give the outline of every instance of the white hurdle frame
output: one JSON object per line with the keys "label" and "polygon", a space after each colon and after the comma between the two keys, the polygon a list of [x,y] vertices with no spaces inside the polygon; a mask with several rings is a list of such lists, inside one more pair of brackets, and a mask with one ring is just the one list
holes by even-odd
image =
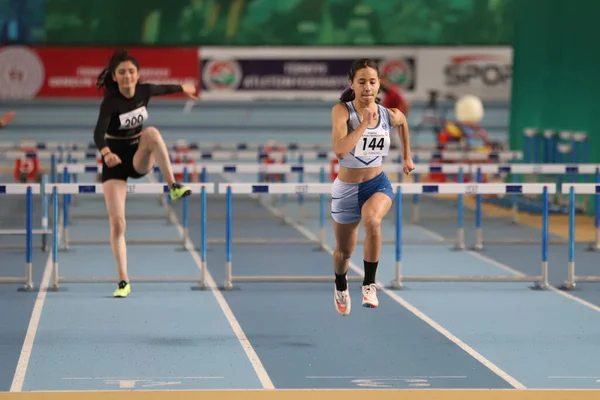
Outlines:
{"label": "white hurdle frame", "polygon": [[[517,184],[495,183],[448,183],[444,184],[396,184],[396,270],[396,276],[391,285],[395,289],[401,289],[403,282],[532,282],[536,288],[545,289],[549,288],[548,277],[548,251],[549,241],[548,222],[549,194],[556,194],[556,185],[546,184]],[[541,274],[536,276],[402,276],[402,269],[402,195],[407,194],[504,194],[508,195],[531,194],[543,194],[543,202],[541,242]]]}
{"label": "white hurdle frame", "polygon": [[[556,186],[548,184],[505,184],[485,183],[481,184],[463,183],[429,184],[412,184],[398,183],[393,185],[397,189],[396,200],[396,275],[391,287],[397,289],[402,288],[402,282],[532,282],[537,287],[543,289],[548,288],[548,210],[549,194],[556,193]],[[542,194],[544,199],[544,211],[542,216],[543,224],[541,245],[542,249],[541,274],[536,276],[402,276],[402,261],[401,257],[402,233],[402,195],[415,193],[428,194],[532,194]],[[333,276],[235,276],[232,272],[232,223],[231,212],[234,194],[244,194],[249,195],[257,193],[289,194],[300,193],[307,195],[316,194],[323,196],[331,194],[331,184],[316,183],[312,184],[280,183],[263,184],[259,183],[220,183],[217,187],[217,192],[226,195],[227,212],[226,227],[226,252],[224,289],[229,290],[233,289],[233,282],[328,282],[333,280]],[[361,281],[363,277],[357,276],[348,276],[349,281]]]}
{"label": "white hurdle frame", "polygon": [[[481,183],[482,174],[500,174],[507,173],[518,175],[573,175],[578,174],[595,175],[596,182],[600,184],[600,164],[442,164],[438,165],[424,164],[416,164],[415,174],[441,173],[446,174],[458,174],[458,179],[460,184],[465,174],[475,177],[475,183]],[[482,250],[484,247],[482,207],[482,195],[478,193],[476,197],[475,220],[475,250]],[[487,243],[521,245],[540,244],[539,240],[531,240],[517,239],[515,240],[492,240]],[[419,194],[414,194],[413,199],[413,223],[418,223],[420,219],[419,205],[418,198]],[[518,225],[519,221],[518,215],[519,211],[516,196],[514,196],[512,211],[512,222]],[[462,228],[462,222],[459,221],[459,235],[457,239],[457,248],[463,248],[461,236]],[[458,194],[458,212],[460,213],[464,206],[463,194]],[[551,244],[568,244],[567,239],[549,239]],[[594,246],[594,250],[600,250],[600,235],[598,235]],[[596,214],[600,214],[600,207],[596,204]],[[596,226],[600,230],[600,219]]]}
{"label": "white hurdle frame", "polygon": [[[224,290],[231,290],[233,287],[232,282],[314,282],[332,281],[332,277],[308,276],[233,276],[232,269],[232,247],[234,243],[232,236],[232,218],[233,194],[245,194],[247,195],[269,193],[270,194],[300,194],[304,195],[315,194],[319,194],[321,200],[320,229],[318,241],[322,248],[325,240],[324,223],[324,204],[325,196],[331,193],[331,183],[223,183],[219,183],[217,187],[217,193],[226,195],[226,236],[225,241],[226,253]],[[362,277],[352,276],[348,276],[348,281],[362,281]]]}
{"label": "white hurdle frame", "polygon": [[[59,194],[79,194],[86,195],[103,194],[103,184],[56,184],[48,183],[45,192],[51,194],[53,209],[52,230],[53,234],[52,251],[53,266],[52,271],[52,290],[58,290],[61,282],[68,283],[108,283],[115,282],[115,277],[72,278],[60,276],[58,258],[59,253],[58,232],[58,198]],[[214,183],[191,183],[187,185],[193,190],[191,196],[201,195],[201,227],[200,232],[201,242],[200,249],[201,263],[200,274],[196,276],[184,277],[163,276],[157,277],[132,277],[130,280],[141,283],[182,282],[198,282],[200,287],[204,288],[206,265],[206,233],[207,194],[215,193]],[[140,183],[136,184],[128,184],[128,195],[157,195],[170,192],[167,184],[155,183]]]}
{"label": "white hurdle frame", "polygon": [[600,244],[600,201],[600,184],[588,183],[563,183],[561,186],[561,193],[568,194],[569,200],[569,224],[568,247],[568,269],[567,280],[564,285],[564,289],[571,290],[575,288],[577,282],[588,283],[600,283],[600,276],[596,275],[576,275],[575,262],[575,210],[576,194],[583,194],[594,195],[595,199],[595,242],[590,248],[593,252]]}
{"label": "white hurdle frame", "polygon": [[[63,250],[68,250],[70,245],[103,245],[110,244],[109,239],[87,240],[78,239],[71,240],[69,234],[69,226],[71,218],[69,207],[71,203],[71,196],[76,193],[63,193],[63,229],[62,242],[60,248]],[[184,249],[188,238],[189,215],[188,210],[188,199],[184,197],[182,211],[182,221],[184,232],[184,236],[180,239],[167,240],[129,239],[127,243],[133,245],[160,244],[166,245],[175,244],[181,244]],[[69,184],[72,176],[77,173],[97,173],[102,171],[102,167],[94,164],[59,163],[58,165],[62,168],[64,181]],[[188,173],[185,165],[173,165],[173,172],[177,174],[180,168],[187,180]],[[106,214],[97,215],[93,214],[89,215],[78,216],[78,218],[85,219],[106,219]],[[144,215],[138,215],[137,219],[151,220],[156,216],[149,214]],[[169,222],[172,219],[171,212],[168,212],[159,218],[166,218]],[[153,172],[161,172],[158,167],[154,165]],[[135,184],[128,184],[128,189],[135,186]]]}
{"label": "white hurdle frame", "polygon": [[0,283],[23,283],[25,291],[30,291],[33,289],[32,268],[33,229],[33,194],[40,194],[41,185],[35,184],[16,184],[0,184],[0,196],[9,195],[25,195],[26,199],[25,233],[26,248],[25,273],[25,277],[0,277]]}

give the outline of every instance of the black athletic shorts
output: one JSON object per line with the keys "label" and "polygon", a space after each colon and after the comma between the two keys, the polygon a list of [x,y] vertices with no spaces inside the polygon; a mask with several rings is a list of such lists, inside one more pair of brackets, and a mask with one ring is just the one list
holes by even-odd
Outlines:
{"label": "black athletic shorts", "polygon": [[142,177],[146,174],[140,174],[134,169],[133,160],[135,154],[139,146],[140,137],[133,139],[106,139],[107,144],[111,151],[121,159],[121,163],[113,167],[108,167],[102,157],[102,168],[101,181],[104,182],[111,179],[114,179],[127,181],[128,178],[132,178],[137,179]]}

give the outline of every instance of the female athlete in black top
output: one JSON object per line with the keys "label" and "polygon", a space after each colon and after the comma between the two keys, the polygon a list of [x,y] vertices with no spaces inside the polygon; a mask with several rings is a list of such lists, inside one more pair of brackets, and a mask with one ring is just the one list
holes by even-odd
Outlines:
{"label": "female athlete in black top", "polygon": [[149,116],[147,106],[152,96],[182,92],[196,100],[196,90],[193,84],[175,85],[158,85],[139,82],[139,62],[125,51],[116,51],[111,58],[106,69],[98,76],[97,87],[105,91],[94,133],[94,141],[102,155],[102,177],[104,196],[109,217],[111,246],[116,263],[119,277],[118,287],[114,293],[114,297],[126,297],[131,291],[127,270],[126,244],[124,236],[125,230],[125,203],[127,188],[126,183],[128,178],[140,178],[150,172],[156,162],[170,189],[171,199],[178,199],[191,194],[190,189],[175,182],[167,148],[158,130],[153,127],[143,127]]}

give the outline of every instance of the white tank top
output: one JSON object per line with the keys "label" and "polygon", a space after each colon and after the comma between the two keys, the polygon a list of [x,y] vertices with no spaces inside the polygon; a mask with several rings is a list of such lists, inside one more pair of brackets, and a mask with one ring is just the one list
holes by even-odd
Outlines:
{"label": "white tank top", "polygon": [[[390,144],[391,120],[387,108],[378,104],[379,114],[378,124],[373,128],[367,128],[357,143],[354,149],[347,155],[343,159],[339,160],[339,165],[348,168],[373,168],[381,165],[383,157],[388,155]],[[349,115],[347,123],[348,135],[360,124],[360,120],[352,102],[345,102]]]}

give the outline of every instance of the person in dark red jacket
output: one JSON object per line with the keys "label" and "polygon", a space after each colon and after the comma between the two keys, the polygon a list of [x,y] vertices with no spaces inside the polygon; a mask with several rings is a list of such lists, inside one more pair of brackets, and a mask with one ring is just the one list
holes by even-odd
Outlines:
{"label": "person in dark red jacket", "polygon": [[392,83],[384,76],[381,80],[380,90],[384,95],[382,102],[383,105],[388,108],[396,108],[406,115],[409,111],[410,107],[410,104],[402,94],[402,93],[398,87]]}
{"label": "person in dark red jacket", "polygon": [[[380,82],[380,92],[383,93],[382,105],[387,108],[396,108],[406,116],[408,114],[410,107],[410,103],[403,95],[400,89],[390,81],[387,77],[383,76]],[[390,149],[397,149],[401,147],[401,142],[397,132],[390,132],[391,143],[390,144]]]}

